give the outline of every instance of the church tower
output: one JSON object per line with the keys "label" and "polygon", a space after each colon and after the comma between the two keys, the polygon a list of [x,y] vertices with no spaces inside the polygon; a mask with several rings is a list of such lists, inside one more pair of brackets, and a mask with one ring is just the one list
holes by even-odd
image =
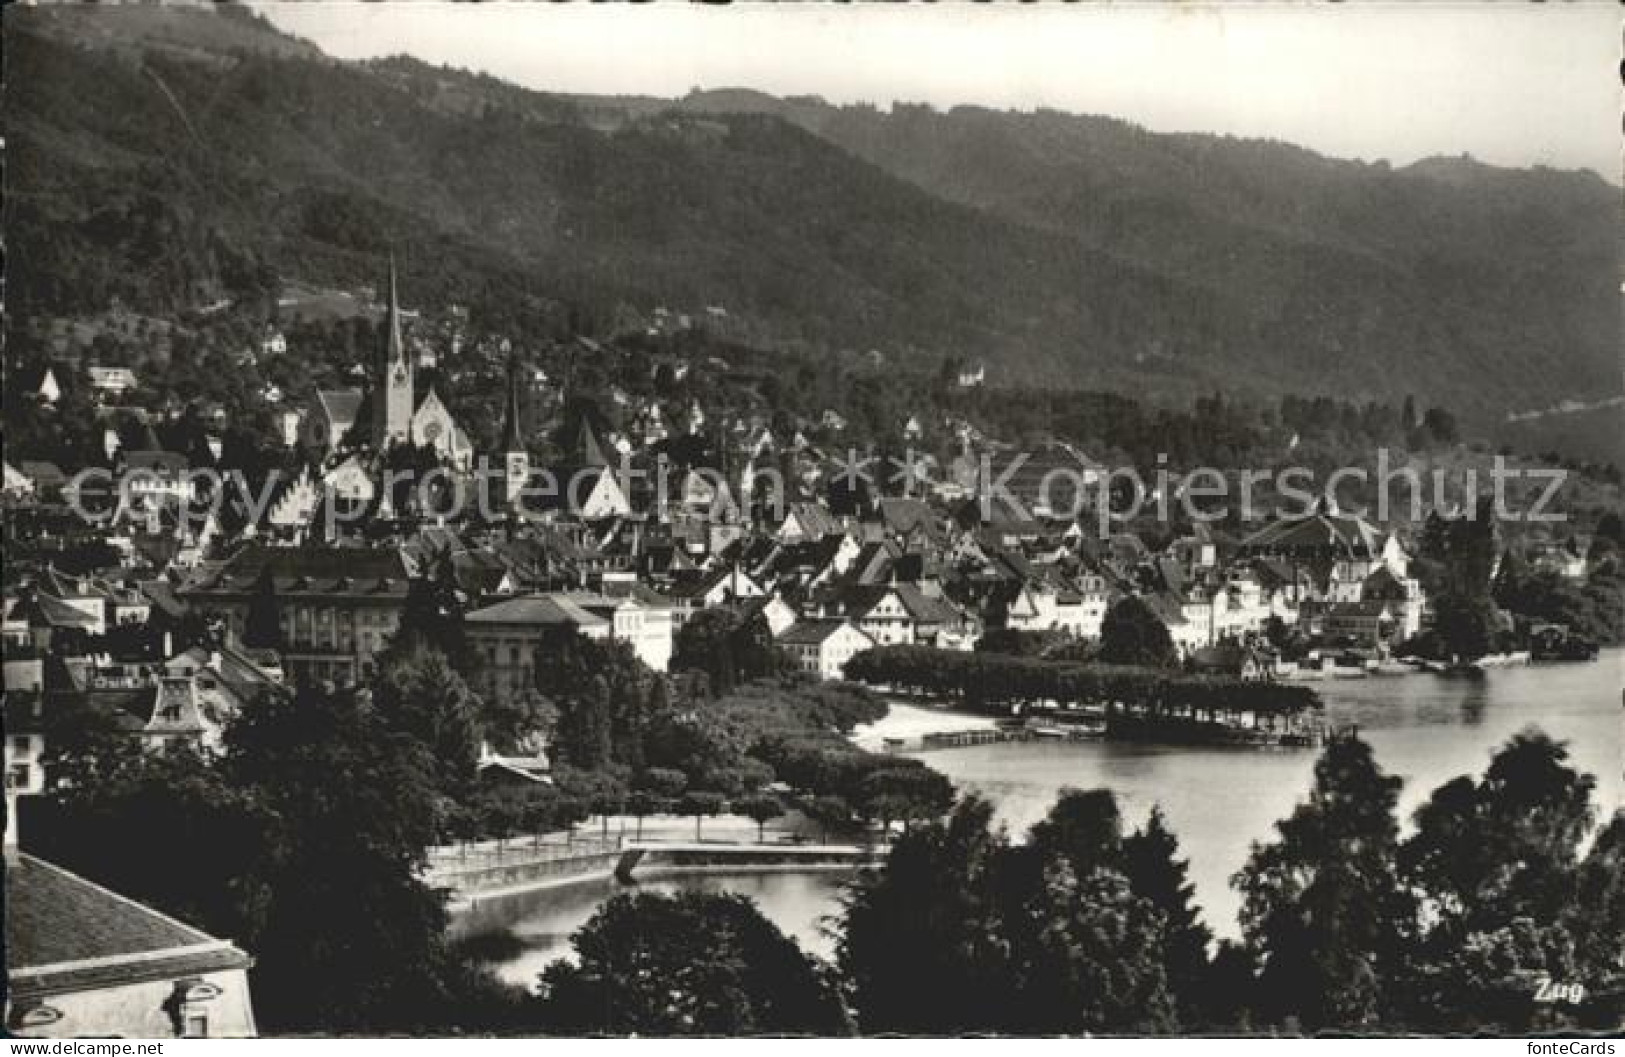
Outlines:
{"label": "church tower", "polygon": [[530,458],[524,443],[520,414],[520,368],[517,355],[509,355],[506,405],[500,445],[504,471],[504,496],[510,507],[516,503],[530,475]]}
{"label": "church tower", "polygon": [[393,444],[407,442],[410,438],[414,406],[413,368],[404,346],[398,302],[394,258],[391,254],[389,269],[388,294],[385,323],[385,336],[381,348],[373,400],[372,440],[374,449],[381,452]]}

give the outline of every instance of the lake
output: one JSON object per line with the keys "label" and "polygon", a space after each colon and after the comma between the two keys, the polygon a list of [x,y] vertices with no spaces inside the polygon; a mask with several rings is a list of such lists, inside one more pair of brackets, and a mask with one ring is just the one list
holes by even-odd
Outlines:
{"label": "lake", "polygon": [[[1228,879],[1245,864],[1252,842],[1266,839],[1308,791],[1316,750],[1168,746],[1104,742],[1011,742],[927,753],[921,756],[965,790],[975,790],[994,802],[999,820],[1017,837],[1046,812],[1062,787],[1109,787],[1117,793],[1128,825],[1138,824],[1154,805],[1160,805],[1182,846],[1206,921],[1220,936],[1235,936],[1240,902]],[[1332,724],[1356,723],[1383,768],[1405,780],[1400,807],[1403,820],[1438,786],[1457,776],[1482,772],[1494,750],[1523,728],[1535,726],[1568,744],[1572,764],[1597,779],[1596,804],[1605,811],[1620,805],[1625,794],[1625,713],[1621,707],[1625,651],[1609,650],[1595,663],[1533,665],[1493,670],[1478,678],[1422,674],[1337,680],[1317,684]],[[827,956],[832,946],[820,923],[836,909],[841,874],[763,874],[686,876],[644,883],[643,888],[668,892],[680,887],[746,893],[807,950]],[[617,886],[607,879],[521,897],[501,910],[523,950],[497,967],[504,978],[530,985],[543,965],[568,951],[568,937]],[[885,736],[978,725],[978,719],[898,704],[883,722],[857,732],[861,744],[876,744]]]}

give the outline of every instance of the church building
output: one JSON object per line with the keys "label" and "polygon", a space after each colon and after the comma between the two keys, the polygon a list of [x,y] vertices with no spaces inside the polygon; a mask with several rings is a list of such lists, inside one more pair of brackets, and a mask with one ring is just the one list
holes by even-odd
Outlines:
{"label": "church building", "polygon": [[473,445],[431,384],[418,392],[414,361],[405,344],[394,263],[391,258],[383,328],[384,333],[366,391],[353,388],[320,392],[306,422],[305,437],[330,458],[345,448],[364,447],[375,460],[396,445],[409,442],[420,447],[433,448],[439,457],[458,470],[466,471],[473,465]]}

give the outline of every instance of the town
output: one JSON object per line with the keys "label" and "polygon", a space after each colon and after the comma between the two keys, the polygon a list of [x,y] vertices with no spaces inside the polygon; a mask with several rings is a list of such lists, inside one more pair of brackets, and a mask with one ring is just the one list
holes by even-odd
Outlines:
{"label": "town", "polygon": [[[556,390],[505,341],[486,351],[503,361],[481,403],[492,422],[459,422],[434,380],[457,384],[457,338],[405,308],[390,261],[371,347],[343,389],[317,389],[303,406],[272,398],[285,451],[270,457],[224,438],[246,408],[141,406],[136,372],[64,356],[44,361],[27,383],[34,417],[89,413],[104,442],[84,463],[23,458],[6,463],[5,685],[9,854],[31,814],[18,804],[72,784],[51,766],[82,767],[90,729],[148,750],[220,755],[228,728],[270,696],[386,694],[413,648],[445,651],[466,685],[476,719],[462,749],[474,771],[446,788],[463,802],[425,836],[436,844],[483,840],[600,814],[690,812],[736,811],[767,820],[794,808],[846,828],[940,811],[940,793],[921,772],[902,772],[879,800],[843,780],[794,778],[795,754],[732,769],[675,757],[652,769],[586,712],[626,707],[599,694],[585,701],[559,670],[580,663],[642,683],[671,681],[672,700],[700,700],[766,676],[918,696],[992,714],[1032,716],[1027,731],[1286,745],[1322,740],[1311,681],[1408,673],[1437,665],[1594,655],[1597,648],[1550,607],[1440,633],[1438,601],[1468,576],[1480,594],[1543,591],[1574,601],[1617,569],[1618,519],[1602,520],[1593,534],[1493,551],[1494,526],[1438,515],[1410,535],[1340,510],[1334,496],[1252,526],[1195,520],[1138,531],[1132,519],[1101,533],[1092,507],[1058,515],[1057,479],[1074,502],[1108,470],[1071,444],[1054,440],[1025,455],[963,420],[911,414],[896,425],[895,442],[930,451],[930,435],[946,433],[956,454],[943,474],[856,475],[833,454],[847,439],[838,408],[806,422],[713,406],[686,390],[669,399],[690,372],[728,368],[666,354],[623,356],[648,376],[642,392]],[[1223,701],[1157,689],[1149,696],[1089,676],[1090,665],[1157,671],[1231,687]],[[240,991],[243,953],[225,946],[209,965]],[[261,482],[257,500],[225,502],[227,471]],[[986,383],[984,368],[952,371],[948,389],[971,393]],[[252,357],[288,356],[287,337],[269,328]],[[583,843],[572,853],[585,869],[622,854]],[[252,1030],[247,1000],[212,1031]],[[998,503],[978,492],[977,459],[1001,483]],[[566,340],[569,357],[613,354],[596,340]],[[480,875],[440,869],[469,898]],[[658,315],[640,339],[692,324]],[[625,471],[659,462],[660,488]],[[1067,662],[1088,678],[1057,690]],[[855,702],[843,727],[875,709]],[[548,472],[568,486],[533,487]]]}
{"label": "town", "polygon": [[[1625,633],[1625,483],[1619,449],[1616,176],[1573,130],[1609,124],[1557,91],[1603,22],[1584,6],[1414,16],[1366,5],[1163,20],[1156,11],[878,5],[853,15],[741,5],[337,5],[165,2],[8,8],[0,655],[4,684],[6,1033],[30,1040],[439,1036],[990,1036],[1532,1034],[1616,1031],[1625,1019],[1625,844],[1618,699]],[[908,35],[852,34],[843,19],[903,16]]]}

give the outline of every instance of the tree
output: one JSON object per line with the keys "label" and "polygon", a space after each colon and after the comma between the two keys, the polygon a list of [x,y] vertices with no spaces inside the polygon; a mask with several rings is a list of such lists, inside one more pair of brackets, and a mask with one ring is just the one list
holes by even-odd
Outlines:
{"label": "tree", "polygon": [[280,607],[270,563],[261,567],[248,602],[244,625],[243,642],[246,647],[257,649],[281,649],[283,645]]}
{"label": "tree", "polygon": [[689,781],[683,772],[669,768],[651,767],[640,778],[639,785],[658,797],[669,800],[675,799],[683,793]]}
{"label": "tree", "polygon": [[753,795],[732,804],[733,813],[749,818],[758,824],[758,843],[765,842],[765,824],[784,815],[784,809],[778,798],[767,795]]}
{"label": "tree", "polygon": [[1040,898],[1028,903],[1028,912],[1038,924],[1029,948],[1023,951],[1021,978],[1024,983],[1011,1030],[1046,1034],[1092,1032],[1147,1033],[1170,1031],[1175,1025],[1174,1006],[1167,985],[1162,955],[1164,919],[1148,901],[1133,894],[1126,878],[1111,869],[1097,869],[1079,878],[1065,858],[1051,860],[1045,870]]}
{"label": "tree", "polygon": [[699,1035],[720,1036],[791,1033],[826,1035],[849,1032],[839,1001],[813,960],[763,916],[750,900],[738,895],[683,892],[669,896],[649,892],[612,898],[571,938],[577,960],[556,962],[541,976],[546,1018],[554,1032],[573,1034]]}
{"label": "tree", "polygon": [[736,684],[738,667],[733,654],[733,633],[737,620],[733,610],[725,608],[711,608],[696,613],[685,622],[674,638],[670,668],[674,671],[700,671],[707,675],[712,692],[717,695],[729,694]]}
{"label": "tree", "polygon": [[1121,867],[1131,890],[1164,916],[1160,956],[1169,989],[1177,1005],[1182,1023],[1191,1024],[1199,1020],[1201,1004],[1206,1000],[1211,974],[1206,950],[1213,934],[1200,920],[1199,909],[1193,905],[1194,887],[1188,880],[1188,861],[1177,858],[1178,840],[1167,828],[1161,810],[1154,807],[1145,825],[1123,840],[1120,851]]}
{"label": "tree", "polygon": [[441,550],[426,558],[419,570],[410,580],[397,628],[389,649],[407,652],[425,644],[443,653],[458,673],[466,678],[478,670],[479,658],[467,637],[463,616],[466,608],[457,581],[454,563],[449,548]]}
{"label": "tree", "polygon": [[686,817],[693,817],[695,821],[695,839],[698,843],[702,838],[701,827],[703,818],[716,816],[722,812],[726,802],[722,794],[708,791],[690,791],[683,794],[677,805],[678,813]]}
{"label": "tree", "polygon": [[843,797],[832,795],[819,795],[802,802],[801,809],[806,816],[820,827],[821,839],[827,842],[832,829],[847,827],[851,825],[853,814],[850,804]]}
{"label": "tree", "polygon": [[125,772],[147,762],[140,740],[131,736],[120,727],[115,710],[97,707],[81,695],[66,695],[43,711],[45,750],[42,766],[50,785],[66,790],[91,791],[113,787]]}
{"label": "tree", "polygon": [[1575,941],[1577,960],[1584,984],[1592,995],[1613,997],[1599,999],[1592,1013],[1597,1026],[1620,1023],[1625,999],[1620,993],[1620,985],[1625,976],[1625,810],[1617,810],[1595,839],[1590,851],[1578,872],[1575,899],[1564,920]]}
{"label": "tree", "polygon": [[384,654],[382,667],[372,685],[373,703],[382,719],[396,730],[409,735],[432,752],[440,793],[454,800],[464,800],[472,793],[483,734],[480,718],[481,704],[440,650],[417,638]]}
{"label": "tree", "polygon": [[1581,979],[1582,950],[1592,951],[1590,926],[1575,916],[1584,884],[1578,849],[1592,822],[1592,778],[1568,768],[1566,749],[1538,732],[1527,731],[1514,737],[1494,756],[1481,782],[1464,776],[1442,785],[1416,813],[1416,831],[1400,850],[1403,875],[1424,905],[1405,1010],[1416,1023],[1431,1027],[1470,1028],[1490,1025],[1514,1032],[1550,1025],[1549,1008],[1535,1001],[1531,981],[1543,975],[1559,981]]}
{"label": "tree", "polygon": [[1398,825],[1394,813],[1401,781],[1383,773],[1373,759],[1369,745],[1357,738],[1341,738],[1328,745],[1315,765],[1315,780],[1308,800],[1277,825],[1277,840],[1255,847],[1246,866],[1233,880],[1244,896],[1241,922],[1244,939],[1265,965],[1259,983],[1263,1014],[1273,1020],[1292,1018],[1307,1029],[1335,1028],[1352,1029],[1373,1024],[1388,1005],[1389,992],[1415,912],[1400,883],[1396,863]]}
{"label": "tree", "polygon": [[555,705],[534,689],[524,689],[514,693],[481,698],[481,724],[485,738],[495,751],[502,753],[523,754],[540,750],[557,724],[559,714]]}
{"label": "tree", "polygon": [[1567,749],[1537,731],[1525,731],[1513,737],[1492,759],[1481,783],[1463,776],[1438,788],[1415,814],[1416,832],[1404,843],[1401,859],[1406,878],[1427,898],[1434,932],[1445,946],[1458,945],[1467,934],[1508,924],[1517,917],[1552,922],[1570,905],[1580,843],[1594,820],[1590,796],[1596,782],[1567,766]]}
{"label": "tree", "polygon": [[626,811],[636,819],[635,839],[642,841],[643,822],[646,817],[658,813],[669,806],[670,801],[660,797],[647,790],[633,790],[628,796],[626,802]]}
{"label": "tree", "polygon": [[560,760],[583,770],[599,769],[614,761],[636,769],[643,765],[651,704],[659,701],[652,689],[653,674],[642,664],[625,641],[592,641],[572,628],[557,628],[543,633],[537,652],[548,660],[536,669],[537,690],[557,712],[554,745]]}
{"label": "tree", "polygon": [[1037,854],[1046,859],[1066,859],[1077,876],[1086,876],[1097,869],[1116,866],[1121,852],[1121,818],[1114,794],[1106,789],[1083,790],[1064,788],[1046,816],[1031,828],[1028,844]]}
{"label": "tree", "polygon": [[990,872],[1006,841],[991,830],[992,806],[972,796],[960,802],[946,820],[918,827],[898,840],[881,869],[861,875],[852,885],[844,913],[836,961],[849,985],[861,1028],[867,1035],[885,1032],[949,1034],[986,1030],[1004,1019],[1003,1002],[1014,976],[998,936],[989,892]]}
{"label": "tree", "polygon": [[725,696],[741,683],[770,676],[784,667],[765,617],[759,610],[747,615],[737,607],[723,606],[703,610],[686,621],[675,637],[673,655],[670,665],[672,671],[699,671],[707,674],[713,694]]}
{"label": "tree", "polygon": [[911,822],[939,818],[953,805],[954,793],[952,784],[945,776],[924,766],[883,768],[867,775],[859,782],[857,804],[860,813],[879,820],[885,833],[889,833],[892,821],[903,821],[905,832]]}
{"label": "tree", "polygon": [[1108,610],[1102,622],[1099,658],[1103,663],[1169,668],[1177,665],[1178,657],[1167,627],[1143,599],[1131,595],[1121,599]]}
{"label": "tree", "polygon": [[562,793],[580,802],[590,813],[600,816],[603,837],[607,840],[609,817],[620,812],[627,805],[628,789],[622,773],[609,770],[588,771],[568,766],[554,768],[555,783]]}
{"label": "tree", "polygon": [[[40,803],[30,803],[29,847],[41,856],[211,932],[240,939],[251,950],[265,928],[267,906],[274,894],[263,872],[267,848],[275,846],[283,825],[259,791],[236,787],[197,752],[179,745],[155,752],[142,752],[138,740],[121,732],[116,735],[133,753],[120,755],[116,767],[102,754],[93,767],[76,767],[70,782],[58,771],[56,788]],[[82,765],[91,759],[77,754],[71,758]]]}
{"label": "tree", "polygon": [[363,695],[351,692],[328,694],[308,688],[296,694],[265,696],[227,729],[223,774],[232,786],[252,790],[280,820],[257,875],[272,894],[263,925],[249,945],[256,955],[255,1003],[264,1023],[278,1031],[401,1031],[430,1027],[447,1016],[445,914],[441,898],[420,877],[427,849],[444,829],[436,769],[430,750],[410,735],[391,726]]}

